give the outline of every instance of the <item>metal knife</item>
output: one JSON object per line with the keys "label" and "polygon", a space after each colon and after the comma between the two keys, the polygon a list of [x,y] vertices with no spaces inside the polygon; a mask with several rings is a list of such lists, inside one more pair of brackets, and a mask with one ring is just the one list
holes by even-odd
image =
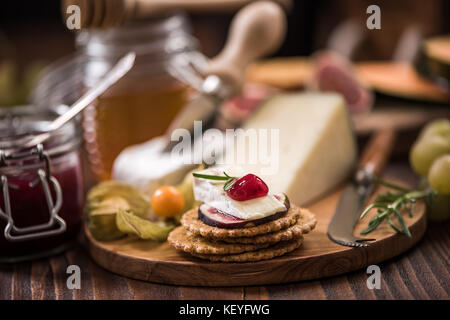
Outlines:
{"label": "metal knife", "polygon": [[333,241],[344,246],[359,247],[369,246],[366,242],[376,240],[374,239],[354,237],[353,232],[354,226],[359,217],[360,213],[373,190],[373,183],[374,177],[381,174],[391,154],[395,141],[396,134],[393,128],[386,128],[374,133],[373,134],[363,152],[359,162],[352,182],[344,189],[328,227],[328,237]]}
{"label": "metal knife", "polygon": [[286,29],[286,17],[281,7],[276,3],[269,1],[257,1],[246,6],[236,14],[232,22],[225,47],[217,56],[210,61],[198,52],[180,55],[169,68],[170,73],[178,79],[199,91],[197,96],[182,109],[172,122],[166,132],[168,143],[164,151],[170,151],[178,141],[171,141],[171,133],[178,128],[186,129],[192,132],[195,120],[203,122],[203,128],[216,114],[221,103],[235,95],[239,92],[244,80],[244,73],[247,65],[255,60],[276,50],[283,41]]}

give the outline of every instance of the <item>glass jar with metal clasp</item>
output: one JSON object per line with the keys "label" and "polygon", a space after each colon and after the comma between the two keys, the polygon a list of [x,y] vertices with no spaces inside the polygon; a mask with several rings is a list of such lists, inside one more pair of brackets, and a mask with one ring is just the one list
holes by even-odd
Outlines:
{"label": "glass jar with metal clasp", "polygon": [[82,224],[83,200],[84,196],[82,172],[80,156],[80,144],[81,136],[79,128],[74,121],[51,133],[50,137],[42,144],[22,149],[20,137],[33,134],[43,130],[57,115],[51,112],[38,112],[32,107],[0,108],[0,263],[14,262],[48,255],[63,251],[77,235]]}
{"label": "glass jar with metal clasp", "polygon": [[52,65],[47,69],[34,91],[33,102],[41,109],[52,109],[58,112],[65,112],[57,109],[60,105],[71,105],[82,92],[92,87],[122,56],[131,51],[136,52],[136,61],[132,70],[88,107],[83,112],[82,120],[84,147],[89,168],[95,180],[100,181],[111,179],[113,163],[122,150],[129,146],[142,143],[157,136],[164,134],[171,121],[191,98],[194,91],[171,75],[170,70],[174,61],[185,55],[197,52],[198,43],[191,33],[191,27],[186,15],[178,13],[141,21],[132,21],[120,27],[103,29],[85,30],[78,33],[76,37],[77,50],[75,55]]}

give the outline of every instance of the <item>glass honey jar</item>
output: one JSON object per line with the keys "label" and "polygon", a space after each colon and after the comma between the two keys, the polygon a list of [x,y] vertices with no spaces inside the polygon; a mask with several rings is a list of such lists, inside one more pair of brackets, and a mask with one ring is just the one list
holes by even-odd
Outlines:
{"label": "glass honey jar", "polygon": [[154,19],[143,22],[136,22],[113,29],[84,31],[77,36],[76,43],[84,59],[83,70],[85,87],[89,88],[112,67],[118,59],[131,50],[137,54],[135,65],[129,73],[100,97],[96,102],[85,110],[82,119],[85,147],[89,164],[97,180],[105,180],[110,179],[112,167],[115,159],[122,150],[128,146],[141,143],[164,133],[171,121],[190,97],[191,90],[169,74],[170,63],[178,56],[196,50],[196,41],[190,34],[190,26],[185,15],[177,14],[166,18]]}

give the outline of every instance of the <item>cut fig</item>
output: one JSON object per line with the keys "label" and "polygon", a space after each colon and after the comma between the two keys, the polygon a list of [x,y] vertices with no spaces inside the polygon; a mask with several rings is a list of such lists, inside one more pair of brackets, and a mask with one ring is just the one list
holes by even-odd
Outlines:
{"label": "cut fig", "polygon": [[205,204],[200,205],[198,209],[198,218],[204,223],[210,226],[229,229],[242,228],[251,227],[263,224],[277,219],[281,217],[287,213],[290,207],[290,203],[288,197],[284,195],[274,196],[281,201],[284,196],[284,205],[286,206],[286,210],[278,212],[263,218],[251,220],[246,220],[238,218]]}

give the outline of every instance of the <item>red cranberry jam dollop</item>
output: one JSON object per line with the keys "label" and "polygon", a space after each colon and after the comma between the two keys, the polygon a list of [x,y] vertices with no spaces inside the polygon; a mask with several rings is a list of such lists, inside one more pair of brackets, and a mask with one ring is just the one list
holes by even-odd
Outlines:
{"label": "red cranberry jam dollop", "polygon": [[260,178],[253,174],[247,174],[236,181],[232,186],[227,192],[228,196],[234,200],[239,201],[244,201],[266,196],[269,190],[265,182]]}

